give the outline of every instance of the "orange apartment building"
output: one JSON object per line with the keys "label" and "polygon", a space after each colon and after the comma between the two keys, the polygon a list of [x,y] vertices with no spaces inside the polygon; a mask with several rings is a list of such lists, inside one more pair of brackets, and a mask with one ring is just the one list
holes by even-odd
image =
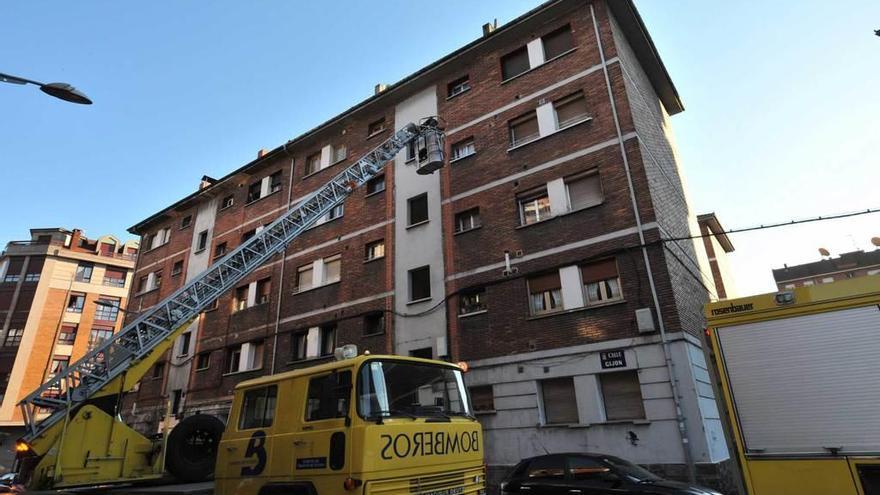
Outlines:
{"label": "orange apartment building", "polygon": [[15,441],[22,432],[22,419],[17,406],[18,401],[71,362],[76,360],[121,328],[123,320],[119,310],[125,308],[139,246],[137,241],[131,240],[124,243],[109,234],[90,240],[79,229],[46,228],[31,230],[31,240],[11,241],[0,255],[0,472],[11,468]]}

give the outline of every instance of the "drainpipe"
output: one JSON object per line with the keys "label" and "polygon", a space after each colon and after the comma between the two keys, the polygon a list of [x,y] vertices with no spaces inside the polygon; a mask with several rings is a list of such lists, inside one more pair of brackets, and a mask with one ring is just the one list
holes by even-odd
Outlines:
{"label": "drainpipe", "polygon": [[696,473],[687,430],[686,421],[681,404],[681,397],[679,393],[678,381],[675,374],[675,367],[672,358],[663,317],[650,262],[645,244],[645,238],[631,173],[615,102],[611,86],[603,47],[593,5],[590,3],[590,11],[612,112],[627,181],[643,257],[655,310],[657,314],[664,357],[670,380],[678,425],[689,479],[692,483],[696,481]]}
{"label": "drainpipe", "polygon": [[[280,275],[278,283],[278,294],[275,319],[272,354],[270,370],[270,374],[274,374],[276,367],[277,346],[278,340],[280,321],[280,316],[283,294],[283,281],[285,270],[286,258],[286,250],[281,251],[281,262]],[[287,143],[285,143],[282,150],[289,156],[291,156],[289,179],[287,205],[287,211],[291,210],[293,176],[294,170],[294,159],[287,150]]]}

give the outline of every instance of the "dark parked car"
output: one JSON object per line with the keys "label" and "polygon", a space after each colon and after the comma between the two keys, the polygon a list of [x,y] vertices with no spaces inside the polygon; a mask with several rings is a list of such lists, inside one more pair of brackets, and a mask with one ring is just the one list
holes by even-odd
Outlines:
{"label": "dark parked car", "polygon": [[599,454],[554,454],[535,457],[521,461],[501,485],[502,493],[553,495],[559,494],[606,495],[722,495],[718,492],[710,489],[663,479],[641,467],[617,457]]}

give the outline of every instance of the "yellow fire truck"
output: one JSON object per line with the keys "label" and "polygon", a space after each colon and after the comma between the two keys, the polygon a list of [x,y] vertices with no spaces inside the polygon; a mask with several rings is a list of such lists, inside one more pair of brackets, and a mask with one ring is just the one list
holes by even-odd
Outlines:
{"label": "yellow fire truck", "polygon": [[[482,436],[479,424],[472,415],[460,368],[451,364],[414,358],[362,355],[328,364],[248,381],[237,386],[229,422],[219,445],[214,490],[218,495],[245,494],[332,494],[341,493],[451,495],[466,494],[481,495],[485,493]],[[347,347],[341,352],[356,353]]]}
{"label": "yellow fire truck", "polygon": [[880,495],[880,275],[859,278],[708,304],[706,310],[710,360],[723,400],[720,404],[732,451],[736,456],[747,494],[755,495]]}

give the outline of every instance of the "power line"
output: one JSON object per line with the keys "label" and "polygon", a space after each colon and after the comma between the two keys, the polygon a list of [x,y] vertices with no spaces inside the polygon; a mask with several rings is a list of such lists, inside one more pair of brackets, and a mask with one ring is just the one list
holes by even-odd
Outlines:
{"label": "power line", "polygon": [[[843,213],[826,216],[820,216],[765,225],[761,225],[743,228],[734,229],[706,234],[690,236],[667,238],[662,238],[652,243],[654,244],[664,242],[668,242],[713,237],[724,234],[730,234],[789,226],[815,222],[845,218],[858,216],[880,212],[880,208],[874,208],[853,212]],[[650,246],[651,243],[645,244]]]}

